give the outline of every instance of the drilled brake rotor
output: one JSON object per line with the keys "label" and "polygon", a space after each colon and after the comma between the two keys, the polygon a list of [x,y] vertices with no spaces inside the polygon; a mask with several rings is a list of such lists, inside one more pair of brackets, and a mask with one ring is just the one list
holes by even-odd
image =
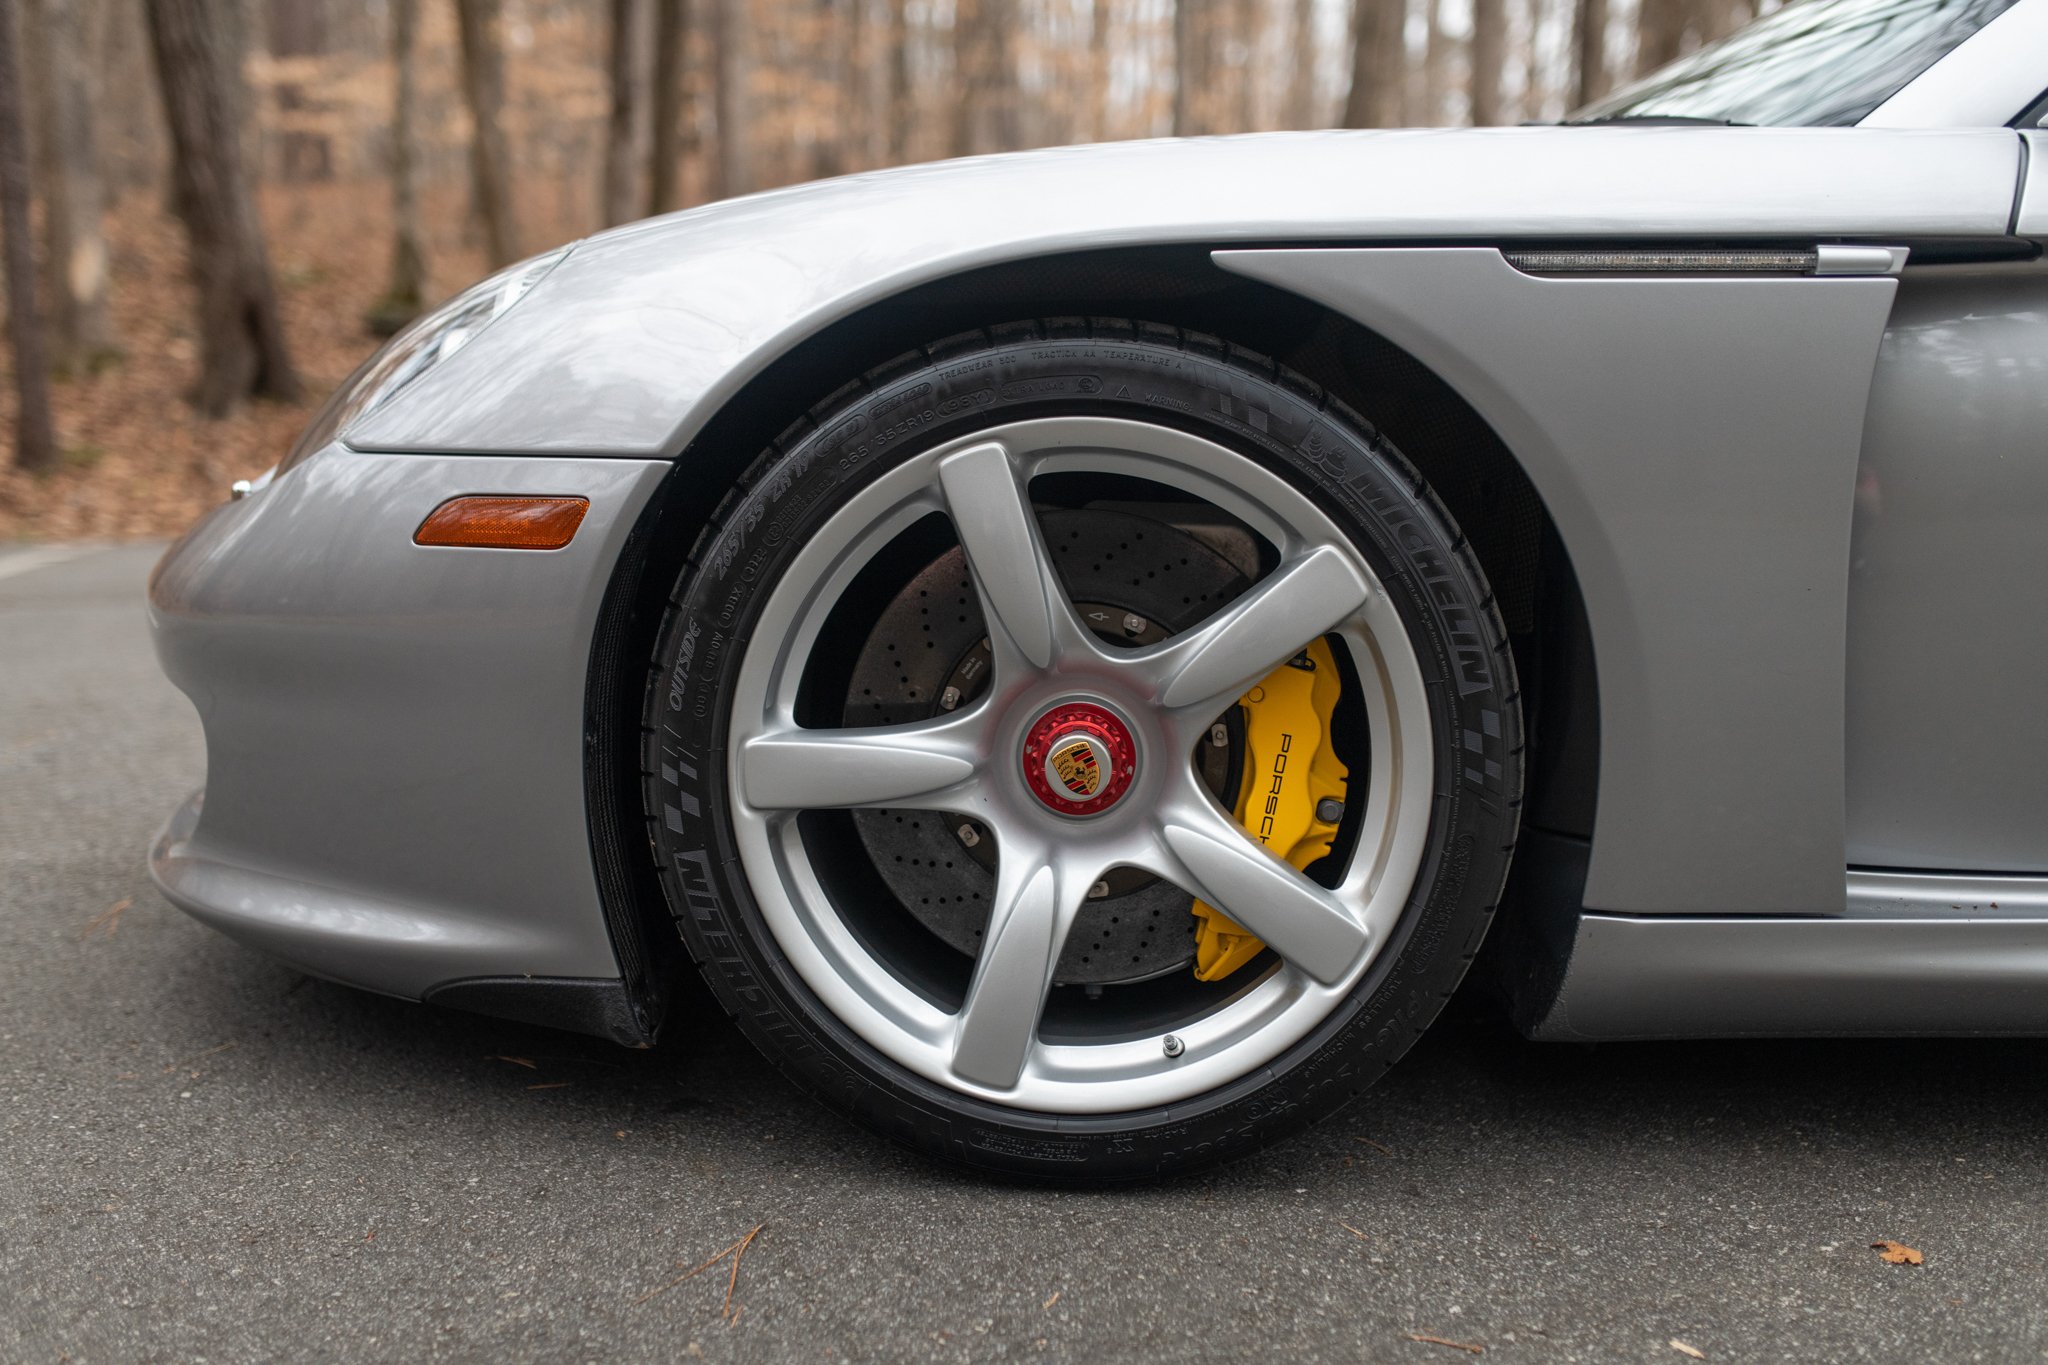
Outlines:
{"label": "drilled brake rotor", "polygon": [[[1249,585],[1239,568],[1196,536],[1159,521],[1119,510],[1046,510],[1039,521],[1051,557],[1081,618],[1107,640],[1134,648],[1197,625]],[[896,724],[929,717],[971,701],[986,681],[986,628],[962,553],[956,547],[913,578],[882,611],[854,666],[844,718],[848,725]],[[987,924],[998,848],[989,832],[961,818],[932,811],[883,809],[853,811],[855,827],[884,883],[914,918],[945,943],[969,957],[976,955]],[[1081,911],[1053,974],[1060,984],[1096,986],[1144,980],[1191,966],[1195,950],[1192,896],[1171,884],[1125,869],[1113,872]],[[1205,778],[1219,795],[1236,790],[1234,720],[1229,743],[1206,746],[1196,757]]]}

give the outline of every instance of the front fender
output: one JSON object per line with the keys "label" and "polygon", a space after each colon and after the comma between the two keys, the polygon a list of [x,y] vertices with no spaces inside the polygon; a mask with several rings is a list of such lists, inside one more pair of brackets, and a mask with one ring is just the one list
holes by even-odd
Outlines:
{"label": "front fender", "polygon": [[2009,130],[1724,129],[1661,127],[1293,133],[1054,149],[870,173],[726,201],[591,238],[476,340],[343,434],[355,449],[447,453],[541,453],[671,457],[736,393],[786,351],[824,327],[912,287],[996,263],[1115,246],[1647,237],[1973,236],[2003,234],[2011,214],[2020,140]]}

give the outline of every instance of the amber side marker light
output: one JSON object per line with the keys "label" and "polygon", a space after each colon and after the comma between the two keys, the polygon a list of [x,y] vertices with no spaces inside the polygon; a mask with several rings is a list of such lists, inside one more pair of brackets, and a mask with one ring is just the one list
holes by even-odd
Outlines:
{"label": "amber side marker light", "polygon": [[561,549],[570,543],[589,509],[588,499],[576,496],[471,495],[451,498],[432,511],[415,532],[414,543],[424,546],[546,550]]}

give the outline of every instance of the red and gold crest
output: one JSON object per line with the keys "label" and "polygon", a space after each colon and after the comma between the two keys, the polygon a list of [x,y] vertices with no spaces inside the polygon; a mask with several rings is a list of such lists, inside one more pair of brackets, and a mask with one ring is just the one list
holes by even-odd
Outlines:
{"label": "red and gold crest", "polygon": [[1076,797],[1084,799],[1094,797],[1102,784],[1100,761],[1093,741],[1079,737],[1059,747],[1052,756],[1052,764],[1062,785]]}

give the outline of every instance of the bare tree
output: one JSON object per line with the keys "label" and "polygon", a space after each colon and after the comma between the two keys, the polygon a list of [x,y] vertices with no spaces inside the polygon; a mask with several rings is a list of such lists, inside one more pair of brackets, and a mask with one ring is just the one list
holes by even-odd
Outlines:
{"label": "bare tree", "polygon": [[960,96],[952,153],[957,156],[1011,149],[1018,143],[1016,80],[1008,42],[1016,20],[1011,0],[955,0],[955,70]]}
{"label": "bare tree", "polygon": [[1475,126],[1491,126],[1502,122],[1501,79],[1504,63],[1506,18],[1503,0],[1473,0],[1469,82],[1470,122]]}
{"label": "bare tree", "polygon": [[[271,56],[284,58],[317,57],[329,51],[330,28],[328,6],[308,0],[269,0],[261,6],[262,35]],[[307,181],[330,178],[334,168],[334,147],[328,134],[315,128],[291,125],[273,132],[276,148],[275,164],[281,180]],[[290,114],[310,109],[315,101],[300,63],[280,67],[279,78],[271,82],[267,97],[278,110]],[[246,95],[242,111],[246,163],[253,168],[262,166],[265,147],[264,132]],[[245,0],[235,0],[233,23],[244,30],[232,47],[237,52],[248,51],[246,24],[251,15]]]}
{"label": "bare tree", "polygon": [[0,0],[0,234],[4,234],[4,269],[7,292],[8,335],[13,354],[17,397],[15,463],[26,470],[39,471],[54,467],[57,455],[50,405],[48,360],[36,297],[33,246],[30,237],[30,197],[18,44],[19,26],[14,0]]}
{"label": "bare tree", "polygon": [[1237,0],[1230,12],[1230,54],[1236,76],[1236,98],[1231,131],[1250,131],[1257,127],[1257,82],[1255,78],[1261,15],[1260,0]]}
{"label": "bare tree", "polygon": [[430,288],[417,185],[417,38],[418,0],[390,0],[390,47],[395,78],[390,152],[393,205],[393,246],[389,280],[383,295],[365,318],[373,332],[389,336],[424,310]]}
{"label": "bare tree", "polygon": [[1576,0],[1574,15],[1574,40],[1575,56],[1572,93],[1572,106],[1580,107],[1602,97],[1609,88],[1606,63],[1606,32],[1608,20],[1608,0]]}
{"label": "bare tree", "polygon": [[848,88],[852,69],[849,47],[855,38],[845,20],[841,0],[813,0],[805,57],[815,117],[810,130],[808,178],[827,178],[841,174],[845,167],[845,128],[848,112]]}
{"label": "bare tree", "polygon": [[1111,0],[1091,0],[1088,57],[1088,100],[1090,112],[1088,126],[1090,140],[1103,141],[1109,138],[1109,113],[1111,101],[1112,61],[1111,39],[1113,14]]}
{"label": "bare tree", "polygon": [[1700,35],[1703,42],[1715,41],[1745,26],[1756,17],[1756,10],[1752,0],[1704,0],[1701,9]]}
{"label": "bare tree", "polygon": [[684,128],[685,113],[691,106],[688,74],[689,0],[655,0],[655,28],[651,98],[652,132],[651,139],[648,211],[654,215],[671,211],[681,206],[681,162],[686,142],[693,141]]}
{"label": "bare tree", "polygon": [[266,244],[244,166],[237,122],[239,103],[228,60],[234,50],[220,0],[145,0],[151,39],[172,149],[173,201],[186,229],[195,284],[203,368],[191,396],[205,416],[224,416],[248,395],[295,398],[299,385],[288,356]]}
{"label": "bare tree", "polygon": [[712,51],[711,58],[717,144],[713,197],[718,198],[744,193],[750,183],[750,168],[747,163],[748,146],[744,124],[747,102],[745,98],[746,65],[740,41],[746,30],[745,14],[734,12],[745,0],[709,0]]}
{"label": "bare tree", "polygon": [[1198,106],[1209,76],[1209,28],[1200,0],[1174,0],[1173,33],[1174,81],[1172,112],[1172,133],[1176,136],[1189,136],[1203,130]]}
{"label": "bare tree", "polygon": [[640,165],[637,143],[639,88],[637,26],[639,6],[636,0],[610,0],[608,81],[610,98],[600,202],[600,222],[609,227],[635,218],[640,200],[638,180]]}
{"label": "bare tree", "polygon": [[1284,126],[1291,128],[1309,128],[1318,122],[1315,0],[1291,0],[1282,64],[1286,86],[1282,117]]}
{"label": "bare tree", "polygon": [[886,126],[885,160],[890,165],[901,165],[908,159],[910,132],[914,116],[914,93],[911,86],[909,55],[910,36],[906,11],[906,0],[887,0],[887,33],[883,75],[883,116]]}
{"label": "bare tree", "polygon": [[471,154],[474,198],[485,229],[486,249],[494,266],[508,265],[521,255],[511,184],[510,153],[502,121],[505,92],[501,0],[456,0],[464,90],[472,122]]}
{"label": "bare tree", "polygon": [[36,164],[43,191],[44,246],[42,284],[53,365],[58,374],[90,371],[118,355],[108,308],[108,253],[101,222],[106,198],[96,131],[96,110],[101,91],[96,38],[100,6],[93,0],[27,0],[22,44],[30,56],[29,83],[37,110]]}
{"label": "bare tree", "polygon": [[1676,58],[1683,49],[1691,0],[1642,0],[1638,16],[1638,39],[1634,68],[1635,74],[1640,75],[1664,66]]}
{"label": "bare tree", "polygon": [[1351,82],[1344,113],[1344,126],[1354,128],[1397,126],[1402,120],[1402,100],[1406,66],[1405,36],[1405,6],[1401,0],[1356,0],[1353,17],[1353,58]]}

